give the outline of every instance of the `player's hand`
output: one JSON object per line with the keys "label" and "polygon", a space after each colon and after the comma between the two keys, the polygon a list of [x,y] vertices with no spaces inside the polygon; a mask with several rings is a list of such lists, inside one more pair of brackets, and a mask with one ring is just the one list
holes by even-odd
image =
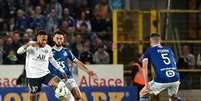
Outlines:
{"label": "player's hand", "polygon": [[145,90],[143,91],[148,92],[150,91],[150,85],[149,84],[145,84]]}
{"label": "player's hand", "polygon": [[33,47],[37,46],[37,43],[34,41],[29,41],[26,45],[26,47],[32,46]]}
{"label": "player's hand", "polygon": [[63,73],[64,80],[67,81],[67,77],[66,73]]}
{"label": "player's hand", "polygon": [[93,71],[91,70],[87,70],[88,75],[93,77],[97,78],[97,74]]}

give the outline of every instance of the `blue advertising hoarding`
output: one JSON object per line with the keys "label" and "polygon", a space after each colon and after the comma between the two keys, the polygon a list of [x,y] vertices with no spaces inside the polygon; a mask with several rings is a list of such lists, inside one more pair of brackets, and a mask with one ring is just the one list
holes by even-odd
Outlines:
{"label": "blue advertising hoarding", "polygon": [[[132,86],[128,86],[130,87],[82,87],[80,88],[83,96],[83,101],[138,101],[136,100],[137,96],[137,88]],[[28,88],[26,87],[14,87],[10,88],[0,88],[0,101],[28,101],[29,97],[28,92]],[[54,96],[54,92],[51,88],[45,87],[42,88],[42,92],[40,95],[38,99],[38,101],[56,101],[56,99]]]}

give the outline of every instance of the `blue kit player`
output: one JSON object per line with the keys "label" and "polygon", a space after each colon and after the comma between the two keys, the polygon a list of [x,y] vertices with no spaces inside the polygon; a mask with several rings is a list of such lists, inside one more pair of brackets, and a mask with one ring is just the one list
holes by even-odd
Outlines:
{"label": "blue kit player", "polygon": [[[170,101],[182,101],[182,99],[176,96],[179,88],[180,82],[179,71],[178,73],[175,59],[174,54],[171,48],[163,46],[160,44],[161,38],[160,40],[160,35],[156,33],[152,33],[150,37],[150,43],[151,47],[147,49],[145,53],[144,52],[143,65],[142,71],[143,69],[143,75],[145,80],[145,84],[144,88],[140,91],[140,101],[148,101],[148,96],[152,94],[157,95],[161,92],[165,90],[169,91],[168,92],[169,98]],[[155,75],[153,80],[149,82],[148,83],[147,72],[147,68],[149,61],[153,66]]]}
{"label": "blue kit player", "polygon": [[[62,66],[64,70],[67,75],[68,79],[65,82],[68,88],[71,92],[74,98],[72,101],[80,101],[82,100],[82,96],[79,88],[77,84],[76,85],[76,81],[73,78],[71,71],[69,70],[68,63],[68,59],[77,64],[79,68],[80,68],[89,74],[89,76],[96,76],[96,75],[93,71],[88,69],[85,64],[84,64],[75,57],[72,53],[70,49],[66,48],[63,47],[64,40],[64,36],[63,32],[58,31],[56,32],[55,32],[53,37],[54,45],[52,48],[53,57],[55,58],[58,63]],[[61,72],[54,68],[52,64],[50,62],[49,67],[49,68],[51,72],[52,73],[58,76],[62,79],[64,78],[62,74],[61,76]]]}

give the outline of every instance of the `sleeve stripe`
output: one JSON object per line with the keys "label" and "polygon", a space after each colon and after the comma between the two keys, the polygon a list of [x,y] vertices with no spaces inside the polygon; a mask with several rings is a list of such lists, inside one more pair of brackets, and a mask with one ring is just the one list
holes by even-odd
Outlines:
{"label": "sleeve stripe", "polygon": [[75,58],[74,57],[73,62],[76,62],[77,60],[77,58]]}
{"label": "sleeve stripe", "polygon": [[141,61],[144,62],[146,60],[148,60],[148,58],[145,58]]}

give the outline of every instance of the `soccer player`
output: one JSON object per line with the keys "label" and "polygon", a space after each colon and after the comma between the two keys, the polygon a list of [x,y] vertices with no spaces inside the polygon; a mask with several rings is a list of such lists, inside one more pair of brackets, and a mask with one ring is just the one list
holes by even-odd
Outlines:
{"label": "soccer player", "polygon": [[[95,76],[96,78],[96,74],[93,71],[88,69],[87,66],[77,59],[72,53],[70,49],[66,48],[63,47],[64,41],[64,37],[63,32],[58,31],[54,33],[53,40],[55,45],[52,47],[53,55],[53,56],[57,61],[63,68],[65,72],[66,73],[68,78],[66,82],[67,87],[69,88],[76,101],[80,101],[82,100],[82,96],[79,88],[77,84],[76,85],[76,81],[73,78],[71,71],[69,70],[68,63],[68,59],[77,64],[79,68],[83,70],[89,74],[89,76]],[[64,78],[62,77],[64,76],[60,75],[60,72],[54,68],[52,67],[55,67],[51,65],[51,63],[50,62],[49,68],[51,72],[52,73],[60,77],[60,78]]]}
{"label": "soccer player", "polygon": [[[148,96],[152,94],[157,95],[162,91],[167,90],[168,92],[169,97],[170,101],[182,101],[178,96],[177,98],[177,93],[179,88],[180,82],[179,72],[177,70],[176,63],[175,59],[174,54],[171,48],[163,46],[160,44],[161,38],[160,40],[160,35],[156,33],[152,33],[150,37],[150,43],[151,47],[147,49],[145,53],[144,52],[143,62],[143,66],[142,71],[143,69],[143,75],[145,80],[145,84],[144,88],[140,91],[140,101],[148,101]],[[147,67],[149,62],[153,65],[155,74],[154,78],[152,81],[148,82],[147,73]]]}
{"label": "soccer player", "polygon": [[65,78],[66,80],[67,78],[63,69],[56,61],[53,57],[52,54],[52,50],[50,46],[48,45],[47,44],[48,35],[47,34],[45,31],[39,31],[36,36],[36,43],[35,41],[31,41],[24,45],[20,47],[17,51],[18,54],[21,54],[26,53],[26,61],[25,66],[26,72],[26,76],[28,80],[28,84],[30,91],[30,101],[36,101],[38,95],[41,90],[42,83],[43,84],[45,84],[55,89],[61,88],[63,91],[65,87],[65,83],[59,80],[61,79],[56,76],[53,76],[50,72],[48,68],[49,62],[50,61],[54,66],[56,68],[60,71],[61,71]]}

